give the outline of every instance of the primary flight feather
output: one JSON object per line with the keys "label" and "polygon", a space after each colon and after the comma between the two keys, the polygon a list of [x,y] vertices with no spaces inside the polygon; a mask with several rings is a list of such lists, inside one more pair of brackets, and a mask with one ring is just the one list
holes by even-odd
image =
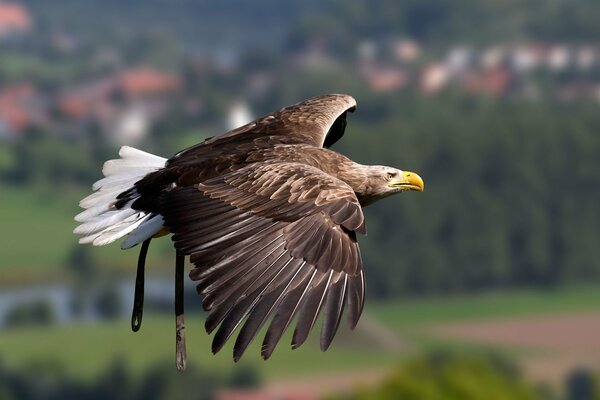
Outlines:
{"label": "primary flight feather", "polygon": [[291,347],[296,348],[304,342],[322,311],[321,349],[326,351],[335,335],[346,304],[348,321],[352,329],[356,326],[364,305],[365,281],[357,235],[367,233],[362,207],[389,195],[407,190],[423,191],[424,183],[417,174],[389,167],[361,165],[328,148],[343,136],[346,124],[346,113],[355,111],[356,103],[352,96],[333,94],[314,97],[275,112],[234,130],[212,137],[167,159],[128,147],[120,148],[120,159],[107,161],[103,169],[104,178],[93,185],[95,192],[81,201],[80,207],[87,209],[74,218],[81,223],[74,232],[81,235],[80,243],[107,244],[126,236],[121,248],[129,248],[141,243],[132,328],[138,331],[142,319],[144,262],[149,243],[153,237],[170,234],[176,249],[177,367],[185,369],[185,350],[181,275],[185,255],[195,265],[189,274],[203,298],[203,307],[208,313],[205,326],[209,334],[216,329],[212,349],[216,353],[238,329],[233,358],[238,360],[264,324],[268,324],[261,351],[263,358],[269,358],[285,330],[297,319]]}

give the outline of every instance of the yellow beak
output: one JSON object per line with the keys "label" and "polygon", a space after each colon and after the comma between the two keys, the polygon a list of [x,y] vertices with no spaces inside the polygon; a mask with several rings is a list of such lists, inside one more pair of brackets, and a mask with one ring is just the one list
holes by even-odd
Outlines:
{"label": "yellow beak", "polygon": [[424,182],[421,177],[417,174],[413,172],[408,171],[404,171],[400,177],[393,179],[389,182],[389,187],[399,187],[404,190],[424,191]]}

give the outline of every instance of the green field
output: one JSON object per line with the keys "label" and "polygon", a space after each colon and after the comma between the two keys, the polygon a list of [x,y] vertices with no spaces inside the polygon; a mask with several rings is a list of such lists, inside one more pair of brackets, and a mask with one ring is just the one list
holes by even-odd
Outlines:
{"label": "green field", "polygon": [[[71,232],[78,223],[72,218],[82,210],[78,207],[79,200],[88,194],[88,190],[69,188],[59,190],[55,188],[39,189],[24,188],[13,186],[0,186],[0,221],[2,221],[2,239],[0,243],[0,269],[2,276],[0,283],[3,287],[15,283],[64,279],[67,272],[65,268],[71,252],[76,248],[78,237]],[[108,246],[92,248],[90,244],[85,248],[93,261],[103,272],[122,271],[134,273],[137,251],[121,251],[117,243]],[[154,244],[149,254],[148,264],[150,268],[162,263],[161,255],[166,253],[165,249],[171,246],[170,241],[163,240]]]}
{"label": "green field", "polygon": [[464,295],[449,297],[439,297],[428,299],[409,300],[379,303],[375,302],[367,303],[367,312],[387,327],[393,330],[398,331],[417,326],[447,322],[454,322],[501,318],[506,317],[549,314],[556,313],[578,311],[600,310],[600,286],[579,286],[565,288],[542,290],[514,290],[502,292],[493,292],[477,295]]}
{"label": "green field", "polygon": [[[210,337],[204,332],[202,317],[196,313],[187,315],[187,338],[189,365],[227,372],[242,365],[249,365],[259,369],[261,375],[267,379],[293,376],[331,374],[346,370],[384,369],[396,364],[402,357],[433,349],[450,349],[464,351],[476,351],[489,348],[430,337],[422,334],[421,328],[437,323],[493,319],[503,317],[586,311],[600,308],[600,287],[585,287],[544,292],[528,291],[499,293],[438,299],[380,303],[368,302],[366,315],[355,332],[348,332],[343,323],[338,336],[327,353],[322,353],[317,346],[318,333],[314,331],[308,343],[293,352],[289,347],[290,337],[289,332],[268,362],[262,361],[259,354],[260,339],[250,347],[239,364],[234,364],[231,356],[232,342],[216,355],[210,353]],[[1,361],[12,367],[23,368],[40,363],[54,362],[63,366],[70,375],[86,379],[92,379],[107,369],[117,360],[122,360],[133,374],[139,375],[152,366],[161,363],[174,365],[174,324],[171,317],[155,312],[146,312],[141,332],[132,333],[126,320],[110,323],[35,328],[16,328],[0,332]],[[398,338],[402,345],[399,351],[390,351],[377,342],[377,337],[367,331],[366,325],[378,322]],[[512,349],[495,349],[510,355]]]}
{"label": "green field", "polygon": [[75,223],[72,218],[77,210],[78,198],[82,196],[82,191],[70,190],[62,190],[59,196],[56,191],[44,190],[33,191],[28,188],[0,186],[0,218],[3,230],[0,252],[2,256],[1,267],[4,278],[17,274],[24,276],[55,272],[64,265],[69,250],[77,240],[72,233]]}
{"label": "green field", "polygon": [[[91,380],[107,369],[117,360],[123,361],[127,368],[135,375],[145,372],[151,366],[162,363],[175,367],[175,342],[174,321],[166,316],[147,314],[141,332],[132,333],[126,321],[111,323],[27,329],[11,329],[0,332],[0,352],[2,362],[11,367],[19,369],[42,363],[55,363],[64,367],[69,375]],[[210,337],[205,333],[200,315],[187,315],[187,341],[188,365],[225,372],[247,365],[259,368],[263,377],[280,377],[315,374],[324,371],[331,372],[358,369],[383,368],[397,362],[397,356],[382,349],[365,346],[351,346],[352,341],[339,338],[326,354],[320,351],[316,342],[317,335],[313,334],[308,343],[295,350],[289,349],[290,335],[285,336],[269,361],[265,363],[260,357],[259,343],[253,343],[239,363],[232,362],[232,341],[216,356],[210,352]],[[341,336],[348,336],[342,332]]]}

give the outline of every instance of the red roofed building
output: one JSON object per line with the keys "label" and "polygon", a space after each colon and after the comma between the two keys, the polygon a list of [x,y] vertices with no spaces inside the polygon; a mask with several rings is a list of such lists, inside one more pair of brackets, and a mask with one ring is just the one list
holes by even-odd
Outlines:
{"label": "red roofed building", "polygon": [[509,70],[505,68],[498,68],[476,73],[472,73],[467,76],[464,82],[464,87],[467,92],[475,94],[484,94],[492,96],[500,96],[505,95],[509,92],[513,85],[513,77]]}
{"label": "red roofed building", "polygon": [[13,85],[8,87],[0,88],[0,132],[0,136],[16,136],[22,133],[26,129],[31,126],[41,122],[44,118],[44,113],[39,101],[38,94],[34,87],[28,83],[24,83]]}
{"label": "red roofed building", "polygon": [[4,3],[0,2],[0,37],[27,32],[31,27],[32,23],[30,14],[23,6],[17,3]]}
{"label": "red roofed building", "polygon": [[74,87],[69,88],[59,95],[56,100],[56,110],[63,116],[72,119],[87,119],[93,117],[97,110],[103,103],[107,103],[114,90],[114,81],[109,78],[100,80]]}
{"label": "red roofed building", "polygon": [[148,68],[138,68],[124,71],[118,75],[117,80],[116,88],[119,93],[127,97],[143,97],[150,96],[172,92],[179,90],[181,86],[181,79],[176,75]]}
{"label": "red roofed building", "polygon": [[370,71],[366,77],[370,88],[375,92],[393,92],[402,89],[408,82],[407,74],[403,70],[396,68],[377,68]]}

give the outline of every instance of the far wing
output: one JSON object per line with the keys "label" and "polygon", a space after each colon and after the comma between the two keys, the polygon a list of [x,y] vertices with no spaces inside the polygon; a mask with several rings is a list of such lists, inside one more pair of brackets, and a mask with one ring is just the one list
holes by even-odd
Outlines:
{"label": "far wing", "polygon": [[238,154],[246,149],[259,147],[268,148],[278,144],[304,144],[319,147],[329,147],[342,137],[345,132],[347,111],[353,112],[357,106],[354,98],[348,95],[338,94],[329,94],[312,98],[272,113],[234,130],[210,138],[177,154],[168,161],[167,166],[184,165],[231,153]]}

